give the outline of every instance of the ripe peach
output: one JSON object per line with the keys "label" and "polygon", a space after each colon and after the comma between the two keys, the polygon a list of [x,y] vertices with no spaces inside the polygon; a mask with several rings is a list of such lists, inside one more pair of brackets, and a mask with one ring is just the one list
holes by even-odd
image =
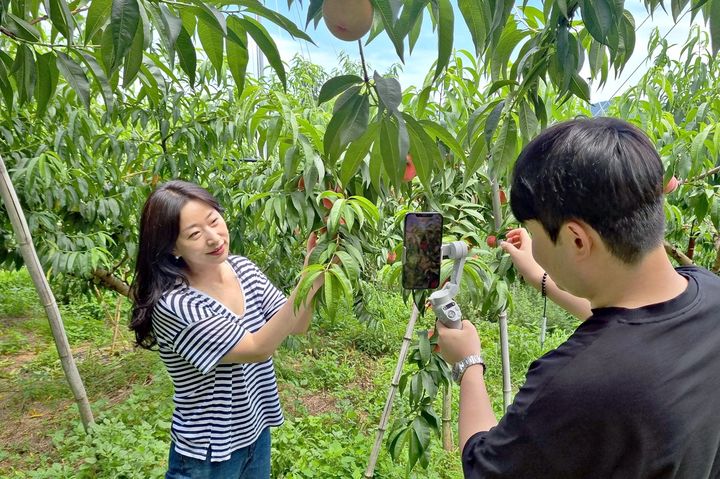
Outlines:
{"label": "ripe peach", "polygon": [[304,177],[301,177],[298,182],[297,187],[299,191],[305,191],[305,184]]}
{"label": "ripe peach", "polygon": [[370,30],[373,20],[373,7],[370,0],[324,0],[322,7],[323,18],[330,32],[336,37],[342,40],[349,41],[359,40]]}
{"label": "ripe peach", "polygon": [[499,192],[500,205],[505,205],[507,202],[507,198],[505,193],[503,189],[500,189]]}
{"label": "ripe peach", "polygon": [[416,175],[416,169],[413,162],[412,156],[409,153],[406,157],[406,166],[405,171],[403,177],[403,182],[408,182],[412,180]]}
{"label": "ripe peach", "polygon": [[487,237],[486,242],[489,247],[493,248],[497,246],[497,240],[496,236],[492,235],[491,235]]}
{"label": "ripe peach", "polygon": [[387,263],[391,264],[395,262],[397,258],[397,254],[393,251],[389,251],[387,255]]}
{"label": "ripe peach", "polygon": [[322,201],[323,206],[328,209],[332,209],[333,205],[333,201],[332,201],[328,198],[323,198]]}
{"label": "ripe peach", "polygon": [[664,195],[665,194],[669,194],[676,190],[679,185],[679,180],[674,176],[672,176],[668,181],[663,190]]}

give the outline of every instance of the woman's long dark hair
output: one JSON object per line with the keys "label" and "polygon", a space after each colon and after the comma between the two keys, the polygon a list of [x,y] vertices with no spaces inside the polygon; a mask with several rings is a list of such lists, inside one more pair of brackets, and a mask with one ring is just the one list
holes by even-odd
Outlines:
{"label": "woman's long dark hair", "polygon": [[135,333],[137,345],[150,350],[157,342],[152,327],[152,314],[156,304],[163,294],[172,288],[178,280],[187,284],[183,258],[176,259],[172,253],[179,233],[180,213],[185,204],[192,200],[202,201],[222,213],[222,209],[215,198],[203,188],[195,184],[178,180],[174,180],[163,184],[150,194],[144,205],[140,222],[139,245],[131,294],[133,305],[130,327]]}

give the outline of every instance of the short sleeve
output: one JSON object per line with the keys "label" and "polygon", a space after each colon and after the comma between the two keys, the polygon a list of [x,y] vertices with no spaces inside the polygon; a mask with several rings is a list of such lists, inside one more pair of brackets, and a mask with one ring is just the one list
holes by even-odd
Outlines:
{"label": "short sleeve", "polygon": [[167,330],[172,332],[169,338],[169,345],[173,350],[201,373],[206,374],[214,368],[225,354],[243,338],[247,331],[237,323],[206,306],[202,306],[200,301],[187,294],[185,297],[163,298],[156,307],[156,317],[166,324]]}
{"label": "short sleeve", "polygon": [[249,260],[245,259],[251,265],[252,275],[259,295],[260,307],[265,321],[267,321],[275,315],[287,300],[286,296],[277,288],[261,270],[260,268]]}
{"label": "short sleeve", "polygon": [[601,370],[602,364],[597,365],[597,372],[582,367],[583,374],[567,370],[551,379],[538,373],[544,360],[540,359],[531,366],[525,385],[519,390],[507,412],[496,426],[485,432],[479,432],[470,438],[463,449],[462,460],[465,477],[489,479],[511,478],[554,479],[568,478],[603,479],[610,477],[649,477],[641,474],[620,476],[613,473],[615,467],[623,460],[642,462],[624,438],[632,437],[632,431],[642,431],[639,416],[635,418],[623,394],[609,386],[609,377],[617,377]]}

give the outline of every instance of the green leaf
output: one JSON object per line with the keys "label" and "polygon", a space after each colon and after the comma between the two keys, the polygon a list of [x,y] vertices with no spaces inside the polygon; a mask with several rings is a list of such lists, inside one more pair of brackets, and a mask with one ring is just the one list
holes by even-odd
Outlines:
{"label": "green leaf", "polygon": [[337,264],[333,263],[330,267],[330,272],[337,278],[337,282],[341,288],[344,295],[345,299],[351,300],[353,291],[351,282],[350,281],[341,267]]}
{"label": "green leaf", "polygon": [[607,44],[607,36],[613,24],[613,7],[610,0],[583,0],[581,6],[582,19],[587,29],[595,40],[603,44]]}
{"label": "green leaf", "polygon": [[528,101],[522,100],[519,107],[518,113],[520,129],[520,132],[525,142],[529,142],[536,135],[539,126],[537,118],[527,102]]}
{"label": "green leaf", "polygon": [[454,31],[454,17],[453,8],[449,0],[438,0],[439,11],[438,28],[438,56],[433,80],[437,79],[442,72],[448,65],[452,51]]}
{"label": "green leaf", "polygon": [[92,0],[89,7],[85,24],[85,42],[86,44],[92,41],[93,37],[101,30],[108,20],[110,16],[112,8],[112,0]]}
{"label": "green leaf", "polygon": [[145,48],[144,47],[144,30],[141,24],[138,24],[137,30],[131,46],[125,59],[123,75],[123,87],[128,88],[132,83],[136,77],[141,67]]}
{"label": "green leaf", "polygon": [[517,132],[515,121],[511,116],[508,116],[503,123],[493,145],[492,152],[492,169],[495,177],[502,177],[507,168],[513,163],[516,158]]}
{"label": "green leaf", "polygon": [[111,69],[116,68],[129,50],[138,27],[140,16],[139,6],[136,0],[113,0],[112,5],[110,28],[112,32],[112,38],[114,51],[114,55]]}
{"label": "green leaf", "polygon": [[341,182],[347,185],[350,181],[369,152],[372,144],[377,138],[377,131],[379,127],[379,122],[372,122],[368,127],[364,133],[350,144],[345,154],[341,165],[339,177]]}
{"label": "green leaf", "polygon": [[337,280],[333,274],[329,271],[324,272],[323,298],[325,305],[329,317],[334,317],[338,306],[337,295]]}
{"label": "green leaf", "polygon": [[[408,459],[407,472],[411,471],[419,459],[422,463],[427,461],[426,454],[427,454],[430,442],[431,432],[426,422],[421,417],[417,417],[413,420],[410,438],[410,443]],[[424,458],[424,461],[420,460]]]}
{"label": "green leaf", "polygon": [[[334,165],[342,150],[349,142],[358,138],[364,133],[367,128],[369,117],[369,100],[367,95],[361,94],[357,90],[341,106],[333,115],[326,130],[323,141],[325,153],[330,165]],[[347,93],[353,93],[351,88]]]}
{"label": "green leaf", "polygon": [[505,100],[501,100],[493,109],[489,115],[485,123],[484,131],[485,139],[486,144],[491,144],[495,131],[499,123],[501,115],[505,105]]}
{"label": "green leaf", "polygon": [[174,68],[175,54],[175,45],[178,37],[183,26],[182,20],[173,14],[164,3],[160,3],[159,8],[161,19],[161,23],[163,27],[161,30],[161,39],[168,51],[170,69]]}
{"label": "green leaf", "polygon": [[427,133],[420,123],[404,112],[403,117],[406,123],[410,137],[410,150],[418,177],[425,188],[430,192],[430,179],[435,166],[440,164],[441,160],[439,151],[437,146],[433,140]]}
{"label": "green leaf", "polygon": [[710,6],[709,25],[712,47],[713,56],[716,56],[720,50],[720,0],[713,0]]}
{"label": "green leaf", "polygon": [[9,30],[14,33],[18,38],[32,42],[36,42],[40,40],[40,33],[35,27],[28,22],[10,13],[8,13],[6,17],[9,21],[7,25]]}
{"label": "green leaf", "polygon": [[250,17],[245,17],[240,19],[246,31],[253,39],[259,47],[278,76],[285,90],[287,87],[285,70],[276,45],[267,31],[260,23]]}
{"label": "green leaf", "polygon": [[112,114],[114,103],[113,92],[110,86],[105,72],[94,57],[88,53],[82,53],[82,58],[87,66],[88,66],[91,73],[100,87],[100,88],[106,108],[109,114]]}
{"label": "green leaf", "polygon": [[418,344],[420,355],[421,360],[423,364],[427,364],[430,360],[432,353],[431,347],[429,342],[427,330],[422,331],[418,332]]}
{"label": "green leaf", "polygon": [[315,28],[319,23],[319,21],[322,17],[322,8],[323,0],[310,0],[306,19],[306,23],[305,28],[309,25],[311,21],[315,20]]}
{"label": "green leaf", "polygon": [[430,136],[432,138],[437,138],[440,140],[450,149],[457,159],[465,161],[465,154],[464,150],[453,134],[441,125],[431,120],[420,120],[419,123]]}
{"label": "green leaf", "polygon": [[67,3],[63,0],[45,0],[45,7],[52,24],[70,43],[72,39],[72,34],[75,24],[71,13]]}
{"label": "green leaf", "polygon": [[394,113],[398,111],[398,108],[402,100],[402,91],[401,86],[397,79],[390,77],[383,77],[376,72],[374,72],[374,76],[375,86],[380,102],[389,112]]}
{"label": "green leaf", "polygon": [[572,93],[576,96],[588,102],[590,101],[590,90],[589,86],[585,80],[578,74],[574,73],[571,78],[569,88]]}
{"label": "green leaf", "polygon": [[346,199],[342,198],[337,198],[334,202],[330,212],[328,216],[327,227],[328,236],[333,237],[337,233],[339,226],[339,221],[347,201]]}
{"label": "green leaf", "polygon": [[37,100],[37,107],[36,116],[39,118],[43,116],[46,110],[49,100],[55,92],[58,82],[59,72],[56,63],[56,56],[51,52],[37,56],[37,67],[38,75],[35,96]]}
{"label": "green leaf", "polygon": [[189,0],[199,8],[192,9],[196,14],[198,18],[203,19],[210,23],[215,25],[222,33],[222,35],[226,35],[227,33],[225,14],[221,12],[209,4],[201,0]]}
{"label": "green leaf", "polygon": [[398,56],[403,63],[404,61],[404,50],[403,37],[396,31],[394,17],[392,8],[390,4],[390,0],[371,0],[375,11],[380,17],[384,28],[394,47]]}
{"label": "green leaf", "polygon": [[88,110],[90,105],[89,90],[89,83],[81,66],[76,63],[64,53],[57,51],[57,66],[60,72],[76,93],[84,105]]}
{"label": "green leaf", "polygon": [[486,35],[486,22],[483,16],[481,2],[474,0],[458,0],[458,6],[470,33],[475,48],[475,52],[478,57],[484,48]]}
{"label": "green leaf", "polygon": [[236,16],[230,15],[227,20],[228,35],[226,39],[227,60],[230,71],[237,87],[238,93],[243,92],[247,67],[249,59],[249,54],[247,46],[247,35],[242,25]]}
{"label": "green leaf", "polygon": [[429,2],[429,0],[417,0],[403,6],[402,12],[399,19],[395,23],[397,34],[402,37],[407,36],[411,29],[422,16],[423,11]]}
{"label": "green leaf", "polygon": [[356,75],[341,75],[330,79],[323,84],[318,95],[318,106],[327,101],[328,101],[346,90],[352,86],[362,83],[363,79]]}
{"label": "green leaf", "polygon": [[[305,40],[315,45],[311,37],[297,27],[292,21],[276,12],[264,6],[263,4],[256,0],[243,0],[242,5],[250,12],[259,15],[281,27],[294,38]],[[222,2],[232,6],[237,3],[237,0],[229,0],[226,2]]]}
{"label": "green leaf", "polygon": [[215,69],[217,74],[218,82],[221,77],[222,72],[224,48],[224,36],[222,30],[217,27],[216,22],[210,22],[206,20],[205,16],[200,16],[198,26],[198,35],[206,55]]}
{"label": "green leaf", "polygon": [[397,139],[398,137],[398,131],[397,127],[389,117],[383,117],[381,124],[381,128],[379,142],[380,150],[382,154],[383,165],[387,176],[393,185],[400,186],[405,167],[405,159],[400,157],[399,146]]}
{"label": "green leaf", "polygon": [[196,71],[196,54],[194,46],[188,33],[183,26],[176,41],[175,46],[182,70],[188,75],[189,79],[190,85],[194,87]]}
{"label": "green leaf", "polygon": [[18,101],[20,105],[31,99],[35,89],[36,68],[33,50],[26,44],[20,44],[17,49],[16,56],[12,65],[11,72],[15,78],[18,91]]}

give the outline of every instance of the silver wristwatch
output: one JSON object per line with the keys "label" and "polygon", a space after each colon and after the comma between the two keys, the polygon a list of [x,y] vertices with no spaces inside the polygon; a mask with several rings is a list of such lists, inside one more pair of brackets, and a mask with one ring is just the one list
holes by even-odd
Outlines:
{"label": "silver wristwatch", "polygon": [[485,370],[485,364],[482,356],[478,355],[470,355],[455,364],[452,369],[452,377],[454,381],[458,384],[460,384],[462,377],[464,373],[469,367],[477,364],[482,365],[484,374]]}

